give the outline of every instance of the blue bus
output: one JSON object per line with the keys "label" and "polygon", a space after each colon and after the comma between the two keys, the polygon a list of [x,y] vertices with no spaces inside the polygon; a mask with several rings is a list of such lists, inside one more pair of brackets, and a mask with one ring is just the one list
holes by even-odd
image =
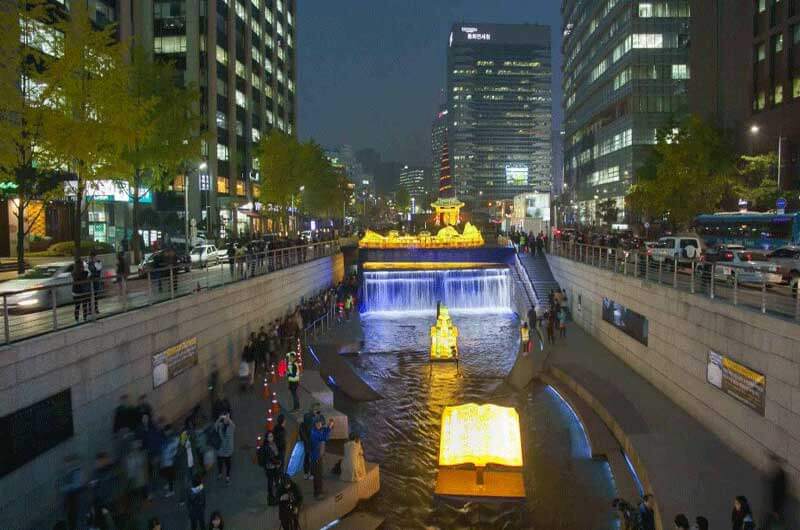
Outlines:
{"label": "blue bus", "polygon": [[772,250],[785,245],[800,245],[800,212],[781,214],[766,212],[737,212],[735,213],[725,213],[705,214],[697,216],[694,222],[694,228],[708,246],[714,246],[722,244],[739,244],[747,248],[757,248],[765,250]]}

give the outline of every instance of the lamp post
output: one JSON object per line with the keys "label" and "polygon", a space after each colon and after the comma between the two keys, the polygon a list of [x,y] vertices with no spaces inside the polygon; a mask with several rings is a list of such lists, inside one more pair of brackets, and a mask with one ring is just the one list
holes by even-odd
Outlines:
{"label": "lamp post", "polygon": [[[781,187],[781,177],[782,155],[782,142],[783,138],[781,129],[779,129],[778,139],[777,154],[777,169],[776,174],[777,186],[777,190],[780,191]],[[750,133],[754,136],[758,134],[761,128],[755,124],[750,127]],[[751,151],[753,151],[752,142],[751,143]]]}

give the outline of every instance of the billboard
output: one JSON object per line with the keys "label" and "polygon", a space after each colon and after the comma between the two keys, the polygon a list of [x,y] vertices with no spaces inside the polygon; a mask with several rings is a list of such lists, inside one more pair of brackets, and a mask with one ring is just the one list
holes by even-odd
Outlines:
{"label": "billboard", "polygon": [[157,388],[185,371],[198,364],[197,338],[193,337],[152,356],[152,362],[153,388]]}
{"label": "billboard", "polygon": [[602,319],[643,344],[648,346],[648,320],[642,315],[629,309],[618,303],[608,298],[603,298]]}
{"label": "billboard", "polygon": [[749,368],[719,353],[709,350],[707,368],[707,382],[763,416],[765,415],[766,376]]}

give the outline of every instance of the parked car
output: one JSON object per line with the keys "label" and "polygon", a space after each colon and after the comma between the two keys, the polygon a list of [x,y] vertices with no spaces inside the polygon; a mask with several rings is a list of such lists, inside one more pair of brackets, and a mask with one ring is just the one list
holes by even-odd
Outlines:
{"label": "parked car", "polygon": [[221,261],[220,251],[213,245],[210,244],[206,245],[200,245],[193,248],[190,253],[191,267],[207,267],[217,265]]}
{"label": "parked car", "polygon": [[729,250],[724,248],[720,250],[706,253],[705,270],[709,270],[713,263],[715,272],[715,280],[727,281],[731,283],[735,281],[741,284],[760,284],[774,285],[782,283],[783,279],[776,264],[769,261],[768,256],[762,252],[749,250]]}
{"label": "parked car", "polygon": [[769,253],[769,259],[777,265],[784,281],[789,282],[791,285],[796,286],[800,277],[800,246],[783,246]]}
{"label": "parked car", "polygon": [[[155,252],[146,254],[144,256],[141,263],[137,266],[137,273],[139,278],[145,278],[148,274],[154,270],[156,261],[160,258],[165,256],[167,250],[160,250]],[[178,272],[189,272],[192,266],[192,262],[190,256],[180,251],[176,251],[178,267]],[[169,265],[164,259],[159,267],[165,267]]]}
{"label": "parked car", "polygon": [[682,260],[701,260],[706,250],[705,244],[698,236],[690,235],[684,236],[672,236],[660,238],[657,243],[651,250],[650,254],[653,260],[657,262],[663,262],[666,264],[672,264],[677,261]]}
{"label": "parked car", "polygon": [[[54,290],[56,298],[56,306],[73,302],[72,285],[73,281],[72,274],[74,265],[72,261],[61,261],[35,266],[20,277],[4,282],[0,286],[0,295],[6,295],[6,302],[9,312],[18,313],[38,311],[51,308],[53,303],[52,296]],[[95,296],[102,297],[106,291],[106,284],[114,274],[112,270],[105,268],[100,283],[100,288],[95,291]]]}

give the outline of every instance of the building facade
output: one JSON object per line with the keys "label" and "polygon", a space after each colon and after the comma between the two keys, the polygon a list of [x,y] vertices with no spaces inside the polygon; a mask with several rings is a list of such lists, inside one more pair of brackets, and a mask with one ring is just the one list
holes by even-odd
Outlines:
{"label": "building facade", "polygon": [[[189,216],[196,226],[205,227],[210,237],[269,231],[275,228],[262,225],[257,200],[260,190],[260,176],[253,146],[274,127],[289,134],[295,134],[296,118],[296,70],[295,66],[296,0],[117,0],[116,8],[121,39],[130,39],[152,52],[155,57],[173,61],[182,73],[184,82],[199,87],[203,126],[210,136],[197,167],[175,181],[173,191],[188,194]],[[170,208],[168,204],[156,197],[156,208]],[[183,217],[183,206],[179,204],[179,216]]]}
{"label": "building facade", "polygon": [[563,35],[562,46],[563,57],[564,155],[564,182],[570,191],[576,220],[583,223],[596,223],[601,205],[614,201],[621,220],[625,218],[624,198],[633,182],[636,171],[646,160],[655,141],[657,130],[683,117],[688,111],[687,82],[690,76],[689,57],[689,0],[630,1],[614,0],[562,0]]}
{"label": "building facade", "polygon": [[447,121],[448,112],[446,104],[441,104],[432,122],[431,137],[431,145],[432,149],[431,153],[432,161],[430,179],[428,183],[428,189],[435,197],[438,193],[438,178],[440,167],[442,151],[447,135]]}
{"label": "building facade", "polygon": [[407,191],[411,199],[412,213],[418,213],[420,209],[428,207],[424,203],[428,194],[428,188],[427,183],[429,179],[428,173],[424,168],[405,165],[400,173],[399,182],[399,187]]}
{"label": "building facade", "polygon": [[479,205],[500,199],[510,200],[517,194],[529,191],[537,184],[551,181],[551,55],[549,26],[525,24],[504,24],[462,23],[453,25],[449,38],[447,82],[448,138],[454,180],[459,198]]}
{"label": "building facade", "polygon": [[711,120],[733,139],[738,152],[748,154],[778,152],[780,146],[781,188],[797,187],[800,176],[800,0],[758,0],[732,3],[721,0],[692,0],[690,63],[693,75],[689,86],[691,111]]}

